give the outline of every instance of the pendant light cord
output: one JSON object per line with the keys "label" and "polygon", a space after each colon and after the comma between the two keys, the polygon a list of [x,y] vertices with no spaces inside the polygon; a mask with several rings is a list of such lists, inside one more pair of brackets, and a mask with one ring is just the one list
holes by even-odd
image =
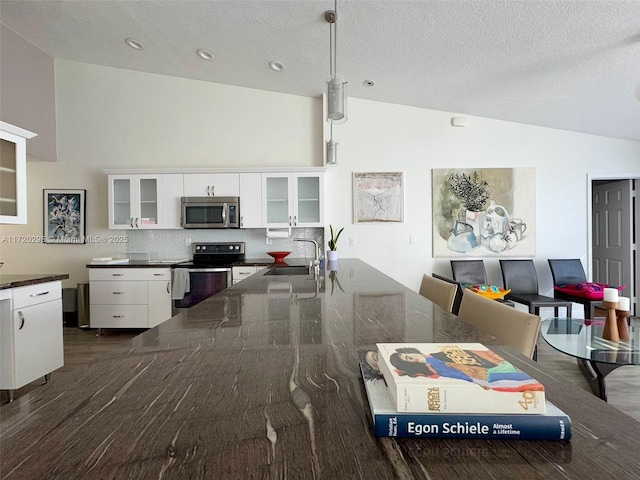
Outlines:
{"label": "pendant light cord", "polygon": [[336,78],[335,77],[337,70],[337,27],[338,19],[337,4],[337,0],[334,0],[334,4],[335,20],[332,25],[333,31],[333,67],[332,78]]}

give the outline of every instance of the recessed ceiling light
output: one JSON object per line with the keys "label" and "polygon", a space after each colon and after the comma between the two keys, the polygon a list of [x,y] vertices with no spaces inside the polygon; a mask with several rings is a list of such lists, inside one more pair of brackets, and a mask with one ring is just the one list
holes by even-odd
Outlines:
{"label": "recessed ceiling light", "polygon": [[201,58],[205,60],[211,60],[213,59],[213,55],[210,51],[202,49],[198,49],[200,50],[197,50],[197,55]]}
{"label": "recessed ceiling light", "polygon": [[138,50],[144,50],[144,46],[141,43],[134,39],[130,38],[126,38],[125,40],[126,44],[130,46],[132,48]]}
{"label": "recessed ceiling light", "polygon": [[285,69],[285,65],[282,62],[278,61],[272,61],[269,63],[269,67],[273,70],[279,72],[284,70]]}
{"label": "recessed ceiling light", "polygon": [[373,87],[375,85],[375,81],[367,79],[363,81],[363,85],[366,87]]}

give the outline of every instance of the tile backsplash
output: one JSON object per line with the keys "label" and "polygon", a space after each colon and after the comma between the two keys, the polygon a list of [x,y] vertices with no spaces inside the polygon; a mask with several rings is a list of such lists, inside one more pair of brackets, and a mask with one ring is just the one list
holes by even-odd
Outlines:
{"label": "tile backsplash", "polygon": [[189,238],[192,243],[205,242],[221,242],[240,241],[245,242],[245,254],[248,259],[270,258],[266,252],[271,251],[292,251],[290,258],[313,258],[313,245],[307,242],[295,242],[294,238],[309,238],[317,241],[323,256],[327,248],[324,242],[324,228],[291,228],[291,238],[278,238],[270,239],[271,244],[266,244],[266,229],[219,229],[141,230],[127,230],[128,241],[127,252],[157,252],[160,259],[190,259],[192,255],[192,247],[186,244]]}

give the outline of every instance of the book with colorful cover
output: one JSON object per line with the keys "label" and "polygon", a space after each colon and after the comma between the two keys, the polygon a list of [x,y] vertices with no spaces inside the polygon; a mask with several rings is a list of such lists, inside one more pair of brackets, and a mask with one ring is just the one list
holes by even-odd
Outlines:
{"label": "book with colorful cover", "polygon": [[446,438],[537,440],[569,440],[572,436],[570,416],[550,402],[546,401],[546,413],[534,415],[510,414],[462,414],[434,413],[411,413],[397,412],[382,375],[376,370],[375,351],[359,351],[361,370],[366,393],[370,407],[375,435],[381,437]]}
{"label": "book with colorful cover", "polygon": [[397,411],[419,413],[477,413],[500,414],[544,414],[546,408],[544,388],[542,384],[482,344],[478,343],[382,343],[377,345],[379,368],[385,380]]}

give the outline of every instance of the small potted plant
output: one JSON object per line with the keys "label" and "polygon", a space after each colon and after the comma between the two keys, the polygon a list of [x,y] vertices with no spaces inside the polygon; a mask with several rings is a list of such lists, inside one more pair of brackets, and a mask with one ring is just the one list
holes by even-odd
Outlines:
{"label": "small potted plant", "polygon": [[329,249],[327,252],[327,260],[330,262],[334,262],[338,260],[337,243],[341,233],[344,229],[344,227],[339,230],[336,235],[332,225],[330,225],[330,231],[331,237],[328,243]]}

